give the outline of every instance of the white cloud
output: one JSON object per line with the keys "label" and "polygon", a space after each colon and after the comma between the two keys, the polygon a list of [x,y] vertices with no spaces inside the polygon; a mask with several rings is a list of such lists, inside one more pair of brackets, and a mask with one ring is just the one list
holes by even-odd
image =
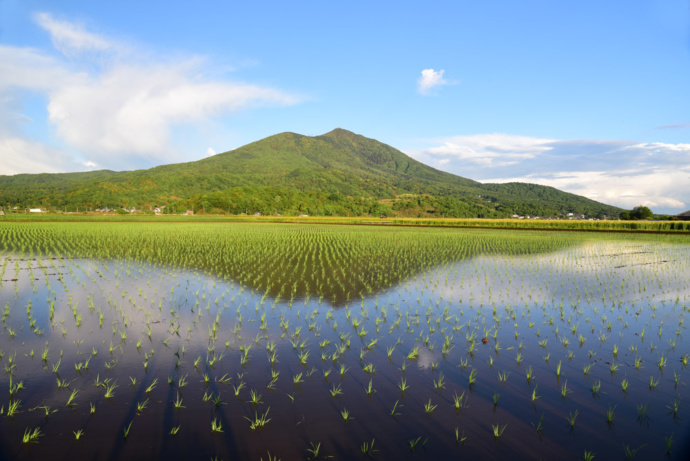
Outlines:
{"label": "white cloud", "polygon": [[212,148],[210,146],[207,150],[207,154],[208,156],[212,156],[216,155],[216,151]]}
{"label": "white cloud", "polygon": [[199,81],[192,76],[198,66],[195,60],[175,65],[121,65],[96,77],[80,83],[64,85],[51,93],[48,109],[50,121],[55,125],[57,132],[66,142],[82,151],[90,151],[104,158],[118,153],[137,154],[161,160],[168,159],[171,151],[168,141],[171,128],[176,124],[192,122],[223,113],[258,104],[295,104],[296,98],[273,89],[247,84]]}
{"label": "white cloud", "polygon": [[428,148],[424,152],[432,156],[445,157],[446,163],[452,158],[463,160],[489,167],[512,165],[522,160],[531,159],[543,152],[552,149],[547,144],[553,141],[549,139],[541,139],[519,136],[494,133],[490,134],[467,136],[456,136],[443,141],[440,146]]}
{"label": "white cloud", "polygon": [[436,140],[433,147],[410,153],[420,161],[442,166],[444,170],[469,178],[487,182],[528,182],[550,186],[606,203],[626,208],[631,208],[640,204],[648,206],[655,212],[666,213],[677,213],[690,207],[690,144],[683,143],[641,142],[610,140],[558,140],[501,134],[483,134],[470,136],[459,136]]}
{"label": "white cloud", "polygon": [[[161,162],[182,161],[194,155],[190,152],[182,152],[170,144],[171,132],[177,128],[207,122],[210,118],[257,106],[282,106],[299,103],[298,97],[274,88],[229,80],[214,73],[206,59],[193,56],[160,57],[154,53],[137,53],[120,41],[92,32],[82,25],[54,18],[45,12],[34,15],[35,22],[50,34],[54,46],[62,55],[43,50],[0,45],[0,123],[0,144],[6,149],[23,137],[20,123],[32,123],[21,111],[21,102],[28,92],[43,96],[47,101],[48,120],[65,149],[77,158],[113,169],[128,169],[152,166]],[[34,172],[42,160],[38,158],[42,149],[28,149],[23,160],[26,170],[18,162],[11,168],[0,164],[0,174],[25,171]],[[84,162],[74,160],[73,165],[86,166]]]}
{"label": "white cloud", "polygon": [[82,165],[88,168],[90,168],[92,169],[97,167],[97,164],[91,161],[85,161],[87,162],[82,162]]}
{"label": "white cloud", "polygon": [[52,148],[42,143],[29,141],[24,139],[7,135],[8,136],[0,136],[0,158],[3,160],[0,163],[0,175],[13,175],[23,173],[56,173],[65,171],[70,168],[74,167],[70,159],[70,154],[60,149]]}
{"label": "white cloud", "polygon": [[417,89],[419,93],[425,95],[429,94],[429,91],[434,87],[447,84],[448,82],[443,78],[444,70],[436,71],[433,69],[425,69],[421,71],[421,76],[418,80],[418,85]]}
{"label": "white cloud", "polygon": [[54,47],[66,55],[70,55],[76,52],[93,51],[102,52],[115,50],[120,47],[114,40],[105,38],[87,31],[84,26],[71,22],[58,20],[54,18],[48,13],[37,13],[34,17],[37,24],[50,33]]}

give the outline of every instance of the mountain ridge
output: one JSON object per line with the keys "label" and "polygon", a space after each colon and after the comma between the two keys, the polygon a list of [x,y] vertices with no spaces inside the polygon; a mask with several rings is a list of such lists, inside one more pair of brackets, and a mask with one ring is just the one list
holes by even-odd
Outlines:
{"label": "mountain ridge", "polygon": [[69,211],[76,209],[121,208],[150,209],[164,205],[166,212],[179,212],[188,208],[196,211],[233,213],[250,212],[291,214],[374,215],[481,217],[508,217],[514,214],[548,217],[574,213],[596,217],[617,216],[620,209],[546,186],[524,183],[486,184],[438,170],[414,159],[391,146],[341,128],[337,128],[319,136],[306,136],[291,132],[283,132],[197,161],[162,165],[144,170],[121,171],[101,170],[80,173],[26,174],[0,177],[0,205],[54,209]]}

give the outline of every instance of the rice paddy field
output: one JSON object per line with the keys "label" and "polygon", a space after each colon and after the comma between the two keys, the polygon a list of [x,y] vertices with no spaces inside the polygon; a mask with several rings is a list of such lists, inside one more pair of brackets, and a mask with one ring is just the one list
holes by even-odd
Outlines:
{"label": "rice paddy field", "polygon": [[233,460],[474,458],[479,459],[690,459],[689,347],[684,322],[690,312],[690,235],[594,234],[571,232],[237,223],[97,223],[7,222],[0,225],[0,456],[4,459],[218,459]]}

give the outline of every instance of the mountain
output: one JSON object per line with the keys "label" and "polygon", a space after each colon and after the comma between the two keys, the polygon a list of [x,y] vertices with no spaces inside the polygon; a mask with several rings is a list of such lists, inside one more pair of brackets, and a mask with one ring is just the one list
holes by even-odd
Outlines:
{"label": "mountain", "polygon": [[320,136],[310,137],[288,132],[274,135],[239,148],[194,162],[165,165],[145,170],[118,172],[107,170],[79,173],[49,174],[24,174],[0,177],[0,205],[66,210],[127,207],[141,209],[165,206],[165,212],[179,212],[189,209],[206,212],[356,215],[368,214],[377,215],[481,217],[506,217],[512,214],[550,216],[568,213],[617,216],[620,209],[549,187],[523,183],[485,184],[434,169],[381,142],[341,129],[337,129]]}

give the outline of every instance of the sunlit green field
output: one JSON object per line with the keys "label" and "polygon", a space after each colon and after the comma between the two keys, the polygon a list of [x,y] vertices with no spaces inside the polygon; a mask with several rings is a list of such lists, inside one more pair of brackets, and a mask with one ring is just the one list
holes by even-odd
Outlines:
{"label": "sunlit green field", "polygon": [[0,457],[16,459],[50,458],[295,459],[411,458],[446,459],[453,457],[532,459],[619,459],[634,455],[641,459],[688,459],[690,427],[687,416],[688,376],[684,320],[690,309],[690,237],[524,231],[249,223],[6,223],[0,223]]}

